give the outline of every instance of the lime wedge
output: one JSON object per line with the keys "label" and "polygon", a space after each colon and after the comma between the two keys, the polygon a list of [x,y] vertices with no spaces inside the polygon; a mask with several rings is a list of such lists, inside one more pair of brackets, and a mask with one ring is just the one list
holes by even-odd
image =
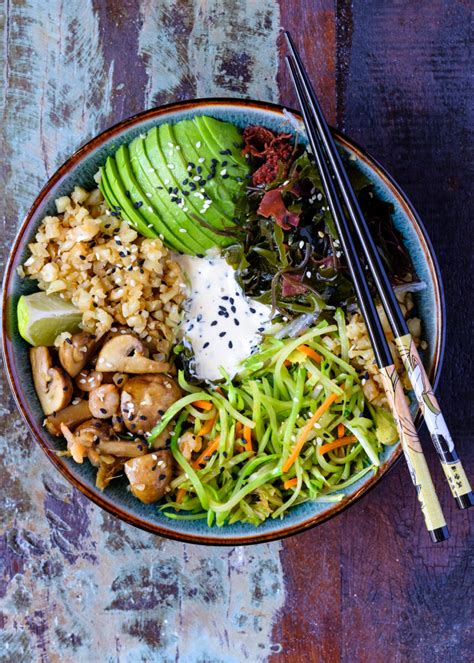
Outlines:
{"label": "lime wedge", "polygon": [[52,346],[56,336],[63,332],[75,333],[80,329],[79,324],[82,318],[80,311],[69,302],[64,301],[57,295],[48,295],[42,291],[33,294],[20,297],[17,307],[18,328],[21,336],[29,343],[34,346]]}

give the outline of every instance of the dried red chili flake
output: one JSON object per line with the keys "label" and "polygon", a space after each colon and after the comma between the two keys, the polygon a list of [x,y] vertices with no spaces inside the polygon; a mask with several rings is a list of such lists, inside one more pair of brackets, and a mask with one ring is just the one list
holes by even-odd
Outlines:
{"label": "dried red chili flake", "polygon": [[291,226],[297,227],[299,223],[299,215],[291,212],[286,207],[282,195],[281,189],[277,188],[269,191],[264,194],[257,211],[260,215],[266,218],[273,217],[278,225],[284,229],[289,230]]}
{"label": "dried red chili flake", "polygon": [[279,175],[283,165],[283,176],[287,175],[293,150],[293,146],[291,142],[291,134],[276,134],[265,127],[252,125],[246,128],[243,133],[244,147],[242,151],[242,155],[250,154],[255,158],[263,162],[252,175],[252,182],[255,186],[270,183]]}
{"label": "dried red chili flake", "polygon": [[282,274],[282,297],[288,297],[298,295],[306,292],[306,287],[301,283],[303,276],[298,274]]}

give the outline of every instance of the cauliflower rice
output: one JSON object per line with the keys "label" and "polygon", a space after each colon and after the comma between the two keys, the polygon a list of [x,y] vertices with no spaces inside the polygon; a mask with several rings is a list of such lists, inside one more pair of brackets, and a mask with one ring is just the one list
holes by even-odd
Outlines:
{"label": "cauliflower rice", "polygon": [[28,245],[31,254],[18,273],[36,280],[39,288],[49,294],[55,293],[74,304],[82,313],[82,326],[85,331],[102,336],[116,324],[127,326],[147,344],[155,359],[162,360],[167,356],[173,344],[181,317],[181,305],[184,299],[184,286],[182,273],[160,238],[143,238],[125,221],[120,220],[107,209],[99,189],[90,192],[76,186],[71,195],[56,199],[57,216],[45,216],[32,243]]}

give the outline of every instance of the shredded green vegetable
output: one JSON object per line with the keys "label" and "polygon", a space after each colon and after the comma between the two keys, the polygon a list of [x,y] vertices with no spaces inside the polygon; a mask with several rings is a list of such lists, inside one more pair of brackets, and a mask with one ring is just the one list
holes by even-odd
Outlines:
{"label": "shredded green vegetable", "polygon": [[[240,521],[258,525],[266,519],[282,517],[291,506],[311,500],[322,503],[338,501],[344,497],[342,491],[379,466],[379,456],[382,446],[377,437],[374,421],[367,406],[357,373],[349,363],[344,315],[336,311],[336,326],[323,322],[296,339],[280,340],[268,335],[264,339],[258,351],[244,362],[240,374],[232,380],[227,376],[217,389],[207,390],[189,384],[181,372],[178,383],[187,394],[170,407],[149,437],[151,442],[175,419],[170,449],[181,471],[171,484],[166,503],[160,507],[164,514],[173,519],[207,519],[207,524],[221,526]],[[283,468],[308,420],[332,393],[330,404],[308,434],[299,454],[286,474]],[[202,450],[194,452],[195,458],[185,458],[179,446],[180,434],[190,431],[196,436],[204,425],[207,432],[200,438]],[[355,441],[321,454],[321,447],[338,439],[338,425],[343,423],[348,435],[354,435]],[[320,363],[298,350],[303,343],[323,357]],[[203,411],[192,404],[196,401],[209,401],[213,407]],[[335,339],[341,351],[338,355],[327,349]],[[209,447],[212,451],[198,465],[195,459]]]}

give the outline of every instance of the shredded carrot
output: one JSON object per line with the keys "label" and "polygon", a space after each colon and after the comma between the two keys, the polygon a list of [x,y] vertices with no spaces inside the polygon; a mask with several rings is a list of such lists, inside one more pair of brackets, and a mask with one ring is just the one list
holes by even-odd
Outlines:
{"label": "shredded carrot", "polygon": [[214,407],[212,403],[210,401],[200,400],[196,400],[191,404],[197,408],[208,411],[212,409]]}
{"label": "shredded carrot", "polygon": [[317,363],[321,363],[322,361],[322,356],[313,349],[306,345],[301,345],[297,347],[298,351],[302,352],[312,359]]}
{"label": "shredded carrot", "polygon": [[284,487],[284,489],[288,489],[296,485],[297,485],[298,481],[297,477],[295,477],[291,479],[285,481],[283,485]]}
{"label": "shredded carrot", "polygon": [[205,465],[208,461],[214,452],[218,449],[220,441],[220,435],[218,435],[204,450],[200,455],[193,463],[193,469],[201,469],[201,465]]}
{"label": "shredded carrot", "polygon": [[196,436],[196,438],[201,438],[207,434],[211,431],[215,423],[217,418],[217,414],[214,416],[207,420],[198,432]]}
{"label": "shredded carrot", "polygon": [[325,444],[319,447],[319,452],[322,454],[326,453],[334,449],[351,444],[357,441],[357,438],[354,436],[345,436],[347,437],[342,437],[333,442]]}
{"label": "shredded carrot", "polygon": [[337,428],[337,432],[338,438],[343,438],[345,434],[345,428],[344,424],[340,423]]}
{"label": "shredded carrot", "polygon": [[243,436],[246,442],[245,447],[244,447],[246,451],[253,451],[252,441],[251,430],[248,426],[244,426],[243,429]]}
{"label": "shredded carrot", "polygon": [[295,446],[285,462],[282,468],[283,473],[287,473],[296,460],[308,437],[314,425],[323,414],[328,410],[332,403],[339,399],[339,395],[334,393],[329,396],[326,399],[315,412],[302,429],[299,437]]}
{"label": "shredded carrot", "polygon": [[182,500],[183,500],[185,495],[187,491],[183,488],[180,488],[177,492],[175,501],[179,504],[181,504]]}
{"label": "shredded carrot", "polygon": [[290,366],[292,362],[289,359],[285,359],[284,363],[285,367],[286,367]]}

